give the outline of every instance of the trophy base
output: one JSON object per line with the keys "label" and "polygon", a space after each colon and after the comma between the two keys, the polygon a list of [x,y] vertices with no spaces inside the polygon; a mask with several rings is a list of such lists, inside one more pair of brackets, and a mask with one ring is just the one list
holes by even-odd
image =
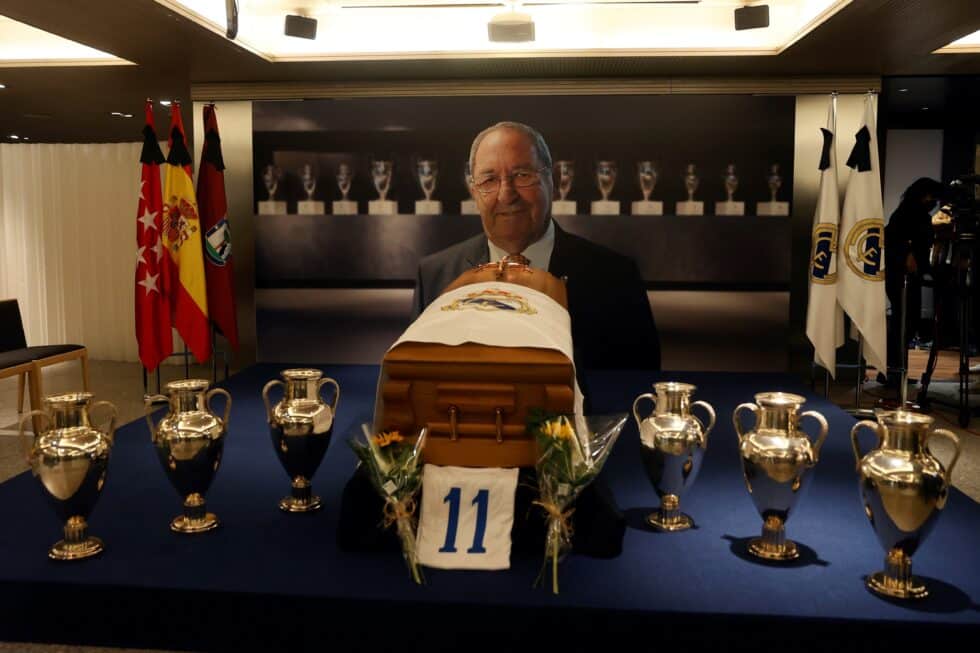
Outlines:
{"label": "trophy base", "polygon": [[693,527],[694,523],[691,517],[683,513],[677,513],[672,516],[665,516],[659,511],[649,515],[646,519],[646,523],[655,529],[662,532],[674,532],[687,530]]}
{"label": "trophy base", "polygon": [[756,204],[756,215],[761,216],[789,216],[789,202],[761,202]]}
{"label": "trophy base", "polygon": [[663,215],[663,202],[659,201],[650,201],[633,201],[631,207],[631,215]]}
{"label": "trophy base", "polygon": [[415,215],[442,215],[442,205],[441,201],[431,200],[419,200],[415,202]]}
{"label": "trophy base", "polygon": [[798,548],[794,542],[787,540],[776,546],[761,537],[752,539],[748,544],[748,552],[752,555],[762,559],[774,561],[786,561],[798,559],[799,555]]}
{"label": "trophy base", "polygon": [[702,201],[683,201],[676,203],[676,214],[680,216],[700,216],[704,214],[704,206]]}
{"label": "trophy base", "polygon": [[258,215],[282,215],[287,213],[287,203],[283,201],[260,201],[258,204]]}
{"label": "trophy base", "polygon": [[323,215],[325,212],[325,206],[324,202],[318,201],[299,201],[297,205],[297,213],[303,215]]}
{"label": "trophy base", "polygon": [[891,598],[904,599],[922,599],[928,596],[928,590],[919,578],[910,576],[906,581],[889,575],[885,570],[871,575],[866,579],[866,587],[874,593]]}
{"label": "trophy base", "polygon": [[620,201],[600,200],[591,202],[591,215],[620,215]]}
{"label": "trophy base", "polygon": [[715,202],[715,215],[724,216],[743,216],[745,212],[745,207],[744,202],[738,201]]}
{"label": "trophy base", "polygon": [[573,215],[577,214],[577,202],[568,200],[556,200],[552,202],[552,215]]}
{"label": "trophy base", "polygon": [[332,201],[332,213],[335,215],[356,215],[358,212],[358,206],[356,201],[343,200]]}
{"label": "trophy base", "polygon": [[192,534],[201,533],[213,530],[219,526],[219,521],[214,513],[207,512],[200,518],[190,518],[185,515],[181,515],[175,518],[171,522],[170,527],[173,532],[185,534]]}
{"label": "trophy base", "polygon": [[387,200],[370,200],[368,206],[368,214],[373,215],[393,215],[397,214],[397,204],[395,201]]}
{"label": "trophy base", "polygon": [[95,556],[103,552],[104,548],[103,541],[96,537],[90,536],[78,542],[69,542],[65,540],[60,540],[49,549],[48,556],[54,560],[75,560],[87,558]]}
{"label": "trophy base", "polygon": [[479,211],[475,200],[463,200],[460,204],[460,215],[478,215]]}
{"label": "trophy base", "polygon": [[279,509],[288,513],[299,513],[312,512],[318,510],[322,507],[322,502],[319,496],[313,495],[306,499],[302,499],[292,496],[285,497],[279,501]]}

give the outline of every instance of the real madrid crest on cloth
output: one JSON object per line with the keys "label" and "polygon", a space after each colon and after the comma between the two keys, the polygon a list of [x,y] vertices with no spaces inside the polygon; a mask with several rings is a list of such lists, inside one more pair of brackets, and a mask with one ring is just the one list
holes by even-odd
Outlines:
{"label": "real madrid crest on cloth", "polygon": [[487,288],[471,293],[440,308],[444,311],[455,311],[471,309],[483,311],[511,311],[526,314],[533,314],[537,313],[524,296],[499,288]]}
{"label": "real madrid crest on cloth", "polygon": [[231,246],[230,231],[227,219],[222,218],[207,231],[205,240],[206,248],[206,253],[210,261],[216,265],[223,267],[231,255]]}
{"label": "real madrid crest on cloth", "polygon": [[832,284],[836,282],[837,276],[837,238],[838,228],[836,224],[828,223],[819,223],[814,228],[812,236],[812,244],[810,274],[811,282],[821,284]]}
{"label": "real madrid crest on cloth", "polygon": [[848,265],[858,276],[871,281],[884,281],[884,270],[882,264],[884,237],[884,221],[880,219],[867,219],[858,221],[848,232],[846,241],[844,254]]}

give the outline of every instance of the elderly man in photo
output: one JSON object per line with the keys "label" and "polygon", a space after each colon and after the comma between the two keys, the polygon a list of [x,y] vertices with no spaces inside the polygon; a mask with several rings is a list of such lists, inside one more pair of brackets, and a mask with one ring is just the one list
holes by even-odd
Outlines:
{"label": "elderly man in photo", "polygon": [[636,368],[656,370],[660,368],[659,339],[643,282],[633,260],[563,230],[550,216],[553,193],[552,157],[542,136],[530,126],[514,122],[501,122],[477,134],[470,151],[470,192],[478,206],[484,233],[422,259],[416,283],[414,311],[417,316],[459,275],[475,266],[515,254],[522,254],[533,266],[565,279],[577,366],[587,368]]}

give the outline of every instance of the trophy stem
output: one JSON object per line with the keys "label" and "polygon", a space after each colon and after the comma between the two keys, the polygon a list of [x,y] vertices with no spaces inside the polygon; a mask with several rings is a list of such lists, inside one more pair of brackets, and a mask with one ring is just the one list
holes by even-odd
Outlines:
{"label": "trophy stem", "polygon": [[748,545],[748,550],[751,555],[768,560],[781,561],[793,560],[800,557],[795,543],[786,539],[785,529],[783,520],[777,516],[771,515],[765,518],[761,537],[751,540]]}
{"label": "trophy stem", "polygon": [[219,521],[215,515],[206,511],[206,505],[204,497],[198,493],[191,493],[184,501],[184,513],[171,521],[171,530],[178,533],[191,534],[206,532],[217,528]]}
{"label": "trophy stem", "polygon": [[103,542],[98,538],[87,535],[87,522],[82,516],[71,516],[64,526],[64,538],[51,547],[49,551],[49,558],[56,560],[71,560],[82,559],[94,556],[100,553],[104,550]]}
{"label": "trophy stem", "polygon": [[291,496],[281,499],[279,503],[280,509],[286,512],[291,512],[295,513],[304,512],[311,512],[320,509],[322,505],[320,497],[312,494],[312,485],[309,479],[302,476],[296,476],[292,482],[292,487]]}
{"label": "trophy stem", "polygon": [[884,571],[876,572],[867,578],[866,584],[869,589],[877,594],[893,598],[904,599],[921,599],[928,596],[928,589],[911,574],[911,558],[898,548],[891,548],[886,555]]}
{"label": "trophy stem", "polygon": [[672,532],[686,530],[693,526],[693,520],[679,510],[679,496],[671,494],[666,494],[661,499],[661,505],[659,510],[647,517],[647,523],[655,529],[665,532]]}

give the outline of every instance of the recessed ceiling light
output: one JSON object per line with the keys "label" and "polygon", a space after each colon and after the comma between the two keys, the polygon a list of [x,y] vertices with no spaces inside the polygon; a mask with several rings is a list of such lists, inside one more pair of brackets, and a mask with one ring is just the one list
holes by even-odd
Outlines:
{"label": "recessed ceiling light", "polygon": [[133,114],[126,113],[115,111],[111,112],[109,114],[115,117],[125,118],[129,118],[133,117]]}
{"label": "recessed ceiling light", "polygon": [[907,88],[899,88],[898,91],[903,93],[908,92],[909,89]]}
{"label": "recessed ceiling light", "polygon": [[22,140],[26,140],[24,141],[30,140],[29,137],[25,137],[27,136],[23,137],[22,136]]}
{"label": "recessed ceiling light", "polygon": [[6,85],[2,83],[0,83],[0,89],[5,89],[6,87]]}
{"label": "recessed ceiling light", "polygon": [[924,111],[929,110],[929,107],[927,106],[923,106],[921,109]]}
{"label": "recessed ceiling light", "polygon": [[171,100],[160,100],[160,104],[163,106],[171,106],[172,102]]}
{"label": "recessed ceiling light", "polygon": [[10,134],[9,137],[12,140],[19,140],[20,138],[18,135],[14,134]]}

